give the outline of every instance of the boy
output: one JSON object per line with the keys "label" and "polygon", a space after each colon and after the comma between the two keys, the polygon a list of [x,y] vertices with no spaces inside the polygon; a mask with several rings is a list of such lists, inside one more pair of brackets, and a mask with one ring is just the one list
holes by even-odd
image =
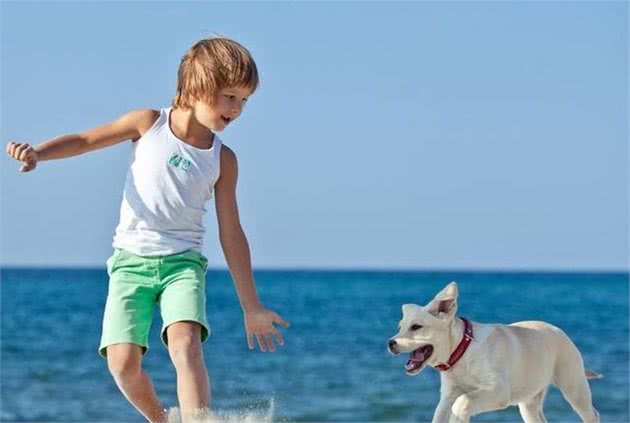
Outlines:
{"label": "boy", "polygon": [[39,161],[71,157],[131,139],[133,144],[132,160],[126,181],[118,226],[113,240],[114,253],[106,263],[110,278],[99,353],[107,359],[108,367],[122,393],[149,422],[164,422],[167,417],[148,375],[141,369],[141,361],[148,348],[148,335],[154,304],[159,304],[163,322],[161,336],[177,371],[177,391],[182,419],[187,421],[209,406],[210,390],[201,344],[210,335],[205,308],[205,276],[208,260],[201,254],[204,229],[202,221],[206,203],[214,193],[220,240],[243,310],[248,346],[254,348],[254,336],[262,351],[275,351],[273,337],[280,346],[284,340],[274,325],[289,326],[278,314],[264,308],[258,298],[252,274],[249,247],[239,221],[236,197],[237,165],[236,156],[214,133],[224,129],[241,114],[246,101],[259,85],[256,65],[249,52],[235,41],[225,38],[203,39],[193,45],[182,59],[178,73],[177,91],[171,108],[135,110],[108,124],[77,134],[61,136],[36,146],[12,142],[7,145],[7,153],[22,163],[20,171],[27,172],[35,169]]}

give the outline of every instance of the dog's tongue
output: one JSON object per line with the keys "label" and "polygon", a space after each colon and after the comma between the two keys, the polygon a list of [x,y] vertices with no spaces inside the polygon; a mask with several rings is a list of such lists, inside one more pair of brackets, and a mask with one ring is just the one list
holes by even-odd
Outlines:
{"label": "dog's tongue", "polygon": [[424,353],[423,351],[417,350],[411,353],[408,361],[404,367],[408,370],[414,369],[413,368],[417,367],[417,364],[422,364],[425,358]]}

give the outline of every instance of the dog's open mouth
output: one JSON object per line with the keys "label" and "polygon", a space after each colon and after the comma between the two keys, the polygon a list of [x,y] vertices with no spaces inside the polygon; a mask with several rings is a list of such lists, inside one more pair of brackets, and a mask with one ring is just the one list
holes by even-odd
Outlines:
{"label": "dog's open mouth", "polygon": [[407,374],[412,375],[418,374],[424,364],[429,358],[433,351],[432,345],[425,345],[411,352],[409,359],[406,364],[405,367]]}

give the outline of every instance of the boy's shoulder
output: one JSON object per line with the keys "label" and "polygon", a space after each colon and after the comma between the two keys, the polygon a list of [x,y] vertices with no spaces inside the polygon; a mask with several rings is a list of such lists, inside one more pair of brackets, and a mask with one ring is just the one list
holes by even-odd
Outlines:
{"label": "boy's shoulder", "polygon": [[144,109],[135,109],[128,112],[123,115],[113,123],[126,132],[135,134],[131,139],[135,142],[149,130],[156,122],[160,115],[160,110],[146,108]]}
{"label": "boy's shoulder", "polygon": [[149,130],[155,123],[160,116],[161,111],[155,109],[145,108],[143,109],[137,109],[130,112],[130,115],[133,115],[133,119],[135,120],[138,130],[142,135]]}
{"label": "boy's shoulder", "polygon": [[232,149],[228,146],[222,142],[220,153],[220,160],[221,174],[225,174],[227,173],[232,174],[236,174],[237,170],[237,159],[236,155]]}
{"label": "boy's shoulder", "polygon": [[221,143],[221,147],[220,156],[222,160],[233,161],[237,160],[236,159],[236,155],[232,149],[224,143]]}

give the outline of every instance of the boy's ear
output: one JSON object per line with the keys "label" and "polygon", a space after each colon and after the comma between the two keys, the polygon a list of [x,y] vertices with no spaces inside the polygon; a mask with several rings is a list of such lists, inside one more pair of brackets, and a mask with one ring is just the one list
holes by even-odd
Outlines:
{"label": "boy's ear", "polygon": [[456,282],[452,282],[441,290],[427,306],[428,311],[435,316],[444,319],[451,319],[455,316],[457,309],[457,304],[458,290]]}

